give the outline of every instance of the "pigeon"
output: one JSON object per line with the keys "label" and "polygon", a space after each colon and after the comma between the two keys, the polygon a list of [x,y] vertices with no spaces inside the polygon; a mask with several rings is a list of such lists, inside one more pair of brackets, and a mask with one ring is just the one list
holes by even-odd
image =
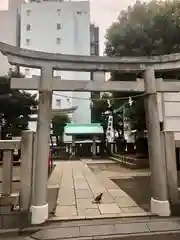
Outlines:
{"label": "pigeon", "polygon": [[95,197],[94,201],[91,202],[93,203],[100,203],[100,202],[102,198],[103,193],[101,193]]}

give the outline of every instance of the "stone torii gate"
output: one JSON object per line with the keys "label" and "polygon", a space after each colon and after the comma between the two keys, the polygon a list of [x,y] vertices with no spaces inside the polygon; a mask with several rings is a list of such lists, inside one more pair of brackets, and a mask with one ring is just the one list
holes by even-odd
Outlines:
{"label": "stone torii gate", "polygon": [[[52,101],[52,93],[54,90],[65,91],[107,91],[146,92],[146,105],[147,121],[149,148],[149,155],[151,170],[152,189],[151,204],[151,212],[160,216],[170,216],[170,207],[168,197],[167,182],[165,164],[165,159],[161,150],[160,126],[159,121],[157,99],[156,92],[180,92],[180,82],[165,82],[161,79],[155,79],[155,71],[174,69],[180,69],[180,55],[176,54],[163,56],[151,57],[150,58],[144,57],[136,58],[126,57],[118,58],[87,56],[81,56],[54,54],[27,50],[0,43],[0,51],[7,57],[10,64],[14,65],[41,69],[41,76],[30,79],[11,79],[11,88],[30,90],[39,90],[39,96],[38,120],[37,135],[36,160],[34,195],[31,208],[32,216],[32,224],[39,224],[45,222],[48,218],[47,189],[48,167],[49,142]],[[100,71],[109,72],[115,71],[126,72],[140,72],[144,73],[144,79],[139,79],[133,82],[114,82],[62,80],[57,77],[53,77],[53,70],[92,72]]]}

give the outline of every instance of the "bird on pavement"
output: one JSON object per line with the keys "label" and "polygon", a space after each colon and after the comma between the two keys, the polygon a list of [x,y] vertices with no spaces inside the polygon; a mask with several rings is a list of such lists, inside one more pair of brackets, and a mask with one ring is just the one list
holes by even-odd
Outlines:
{"label": "bird on pavement", "polygon": [[100,203],[101,199],[102,199],[103,193],[101,193],[95,197],[94,201],[91,202],[93,203]]}

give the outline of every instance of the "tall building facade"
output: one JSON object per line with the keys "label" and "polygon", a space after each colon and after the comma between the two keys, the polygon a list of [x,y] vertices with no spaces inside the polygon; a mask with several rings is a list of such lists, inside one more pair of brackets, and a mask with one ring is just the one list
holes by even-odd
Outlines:
{"label": "tall building facade", "polygon": [[[38,2],[33,2],[21,5],[21,25],[20,44],[22,48],[53,53],[71,54],[78,55],[90,55],[90,7],[88,1],[79,2],[63,1],[42,1]],[[78,108],[70,115],[72,122],[77,123],[91,123],[90,99],[90,93],[86,92],[82,93],[70,92],[54,92],[52,105],[53,109],[76,107]],[[90,73],[84,72],[57,71],[53,74],[67,80],[90,80]],[[26,75],[30,77],[33,75],[40,75],[38,70],[24,69]]]}
{"label": "tall building facade", "polygon": [[90,27],[90,49],[91,55],[93,55],[98,56],[99,54],[99,27],[95,26],[95,24],[91,24]]}

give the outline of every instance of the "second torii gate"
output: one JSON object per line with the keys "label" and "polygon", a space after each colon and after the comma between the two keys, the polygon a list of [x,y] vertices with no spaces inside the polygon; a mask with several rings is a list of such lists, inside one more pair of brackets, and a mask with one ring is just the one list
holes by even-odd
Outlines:
{"label": "second torii gate", "polygon": [[[147,117],[147,121],[149,148],[149,154],[151,170],[152,187],[151,212],[161,216],[170,216],[170,209],[168,197],[165,164],[165,159],[162,154],[161,147],[160,130],[156,92],[180,92],[180,82],[163,82],[162,79],[155,79],[155,71],[171,69],[176,68],[180,68],[180,55],[174,55],[148,58],[144,57],[138,58],[115,58],[105,57],[83,56],[76,56],[46,53],[26,50],[0,43],[0,51],[7,56],[9,63],[13,65],[24,66],[31,68],[37,68],[41,69],[41,76],[30,79],[12,79],[11,84],[12,88],[28,90],[39,90],[39,96],[38,121],[37,134],[36,163],[34,196],[31,209],[32,213],[32,224],[39,224],[45,222],[48,218],[47,190],[48,168],[49,141],[51,114],[52,94],[53,90],[64,91],[101,91],[141,92],[145,92],[147,108],[146,107]],[[133,72],[144,72],[144,79],[138,79],[134,82],[109,82],[73,81],[62,80],[57,77],[53,77],[53,70],[80,71],[93,72],[97,71],[112,72],[110,71]]]}

